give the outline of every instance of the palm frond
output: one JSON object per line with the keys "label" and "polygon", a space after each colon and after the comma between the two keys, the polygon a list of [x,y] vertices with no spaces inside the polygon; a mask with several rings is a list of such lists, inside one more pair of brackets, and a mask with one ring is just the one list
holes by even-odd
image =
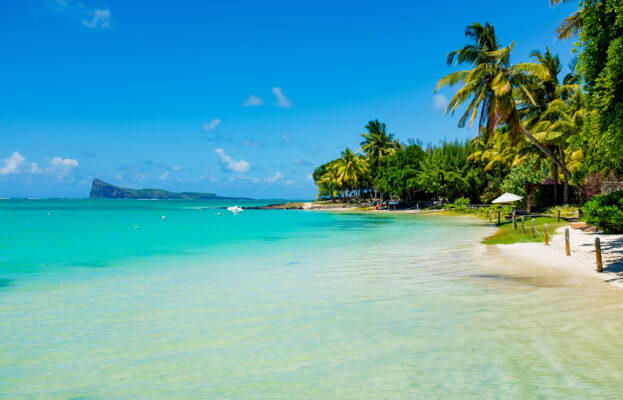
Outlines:
{"label": "palm frond", "polygon": [[580,11],[576,11],[568,17],[563,20],[559,25],[555,31],[558,39],[563,40],[570,38],[578,34],[581,29],[583,25],[583,20]]}

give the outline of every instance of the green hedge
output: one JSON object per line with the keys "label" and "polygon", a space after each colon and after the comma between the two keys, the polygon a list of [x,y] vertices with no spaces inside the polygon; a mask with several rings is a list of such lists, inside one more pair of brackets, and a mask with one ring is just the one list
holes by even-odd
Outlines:
{"label": "green hedge", "polygon": [[618,191],[605,195],[595,196],[584,205],[582,209],[586,217],[586,223],[593,225],[607,233],[619,233],[623,232],[623,191]]}

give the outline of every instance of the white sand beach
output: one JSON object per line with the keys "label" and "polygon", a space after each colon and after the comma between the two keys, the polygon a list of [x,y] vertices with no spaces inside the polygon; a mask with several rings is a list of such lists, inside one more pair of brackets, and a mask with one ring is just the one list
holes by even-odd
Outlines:
{"label": "white sand beach", "polygon": [[[507,245],[487,246],[486,253],[501,260],[504,264],[517,268],[540,268],[553,274],[563,272],[569,275],[575,275],[579,277],[588,277],[607,282],[623,289],[623,235],[604,234],[599,232],[584,232],[580,230],[570,229],[570,238],[571,256],[565,256],[564,227],[558,229],[551,238],[549,247],[539,243],[518,243]],[[603,268],[603,273],[596,272],[596,263],[594,242],[597,236],[601,241]]]}

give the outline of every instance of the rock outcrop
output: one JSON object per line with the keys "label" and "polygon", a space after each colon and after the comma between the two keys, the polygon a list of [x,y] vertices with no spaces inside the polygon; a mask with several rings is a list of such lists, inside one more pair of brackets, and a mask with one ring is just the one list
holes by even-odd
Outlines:
{"label": "rock outcrop", "polygon": [[217,196],[212,193],[205,193],[187,192],[177,193],[159,189],[131,189],[115,186],[102,181],[98,179],[94,179],[91,187],[90,198],[95,199],[167,199],[190,200],[250,200],[252,199],[237,197],[227,197]]}

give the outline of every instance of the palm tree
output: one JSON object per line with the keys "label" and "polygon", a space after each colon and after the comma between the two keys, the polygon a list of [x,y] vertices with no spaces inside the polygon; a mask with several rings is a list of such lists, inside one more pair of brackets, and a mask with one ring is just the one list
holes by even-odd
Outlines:
{"label": "palm tree", "polygon": [[453,55],[466,55],[457,59],[457,63],[467,63],[472,65],[473,69],[454,72],[441,79],[438,83],[435,91],[444,86],[462,85],[452,98],[446,108],[446,112],[454,113],[459,106],[467,104],[466,110],[459,120],[459,127],[463,127],[469,119],[470,127],[480,112],[479,135],[483,128],[488,135],[492,135],[498,126],[505,125],[514,145],[523,135],[553,162],[558,166],[566,177],[570,179],[570,172],[552,151],[534,137],[522,124],[516,101],[516,95],[521,92],[533,105],[537,105],[530,92],[530,88],[535,79],[545,82],[551,78],[549,71],[542,65],[535,63],[510,64],[510,56],[514,43],[501,49],[497,44],[493,27],[488,24],[484,27],[476,23],[467,28],[466,33],[474,42],[448,55],[448,61],[452,63]]}
{"label": "palm tree", "polygon": [[[372,178],[373,180],[377,175],[381,159],[386,156],[394,154],[401,146],[398,140],[394,139],[394,135],[386,132],[386,123],[382,123],[377,120],[369,121],[365,128],[368,131],[360,135],[365,139],[360,143],[361,149],[367,156]],[[375,189],[375,199],[376,197],[376,187]]]}
{"label": "palm tree", "polygon": [[[541,142],[546,143],[556,149],[559,154],[559,158],[564,165],[567,166],[567,157],[565,154],[565,148],[573,136],[578,135],[581,131],[586,112],[583,107],[584,103],[583,95],[577,84],[575,92],[567,101],[559,98],[552,101],[548,104],[547,109],[542,115],[539,122],[534,127],[535,135]],[[564,203],[568,203],[568,178],[565,174],[563,194],[563,199]],[[577,159],[581,157],[581,150],[580,153],[576,152],[571,155],[571,161],[577,164]],[[564,87],[562,89],[569,90]]]}
{"label": "palm tree", "polygon": [[325,172],[317,183],[318,189],[318,198],[327,197],[331,200],[334,200],[341,185],[339,182],[338,169],[337,161],[333,161],[330,165],[328,165]]}
{"label": "palm tree", "polygon": [[[558,55],[553,55],[548,47],[545,47],[545,51],[533,50],[530,54],[534,62],[540,65],[549,72],[550,79],[543,81],[533,76],[528,85],[528,91],[526,92],[516,90],[516,99],[519,114],[526,129],[532,132],[536,124],[540,121],[541,117],[546,111],[549,104],[560,97],[560,85],[558,77],[562,69]],[[558,195],[558,168],[557,164],[549,160],[551,165],[550,172],[554,182],[554,193],[555,203],[557,203]],[[550,142],[546,141],[540,140],[543,145],[551,152],[561,157],[557,147]],[[565,163],[563,158],[560,162]]]}
{"label": "palm tree", "polygon": [[360,144],[362,146],[362,150],[366,153],[372,167],[376,169],[377,168],[382,157],[393,154],[400,146],[399,142],[395,139],[393,134],[389,133],[386,133],[386,124],[382,123],[375,119],[374,121],[370,121],[366,126],[367,131],[361,135],[364,139]]}
{"label": "palm tree", "polygon": [[359,157],[348,148],[346,148],[342,153],[342,157],[337,162],[337,183],[341,186],[345,188],[350,192],[354,190],[360,180],[364,178],[367,171],[367,166],[365,160]]}
{"label": "palm tree", "polygon": [[539,121],[540,117],[545,111],[549,103],[559,97],[559,91],[560,85],[558,77],[562,69],[558,55],[553,55],[548,47],[545,47],[545,53],[538,50],[533,50],[530,54],[536,64],[541,65],[549,74],[549,79],[544,81],[532,76],[527,85],[529,89],[525,92],[517,89],[516,94],[519,114],[526,128],[530,129]]}
{"label": "palm tree", "polygon": [[501,127],[496,130],[493,136],[483,134],[473,140],[477,150],[468,156],[468,162],[485,162],[484,168],[484,172],[497,171],[499,175],[505,175],[509,171],[511,167],[526,161],[531,155],[528,140],[521,140],[515,143],[507,132],[506,127]]}

